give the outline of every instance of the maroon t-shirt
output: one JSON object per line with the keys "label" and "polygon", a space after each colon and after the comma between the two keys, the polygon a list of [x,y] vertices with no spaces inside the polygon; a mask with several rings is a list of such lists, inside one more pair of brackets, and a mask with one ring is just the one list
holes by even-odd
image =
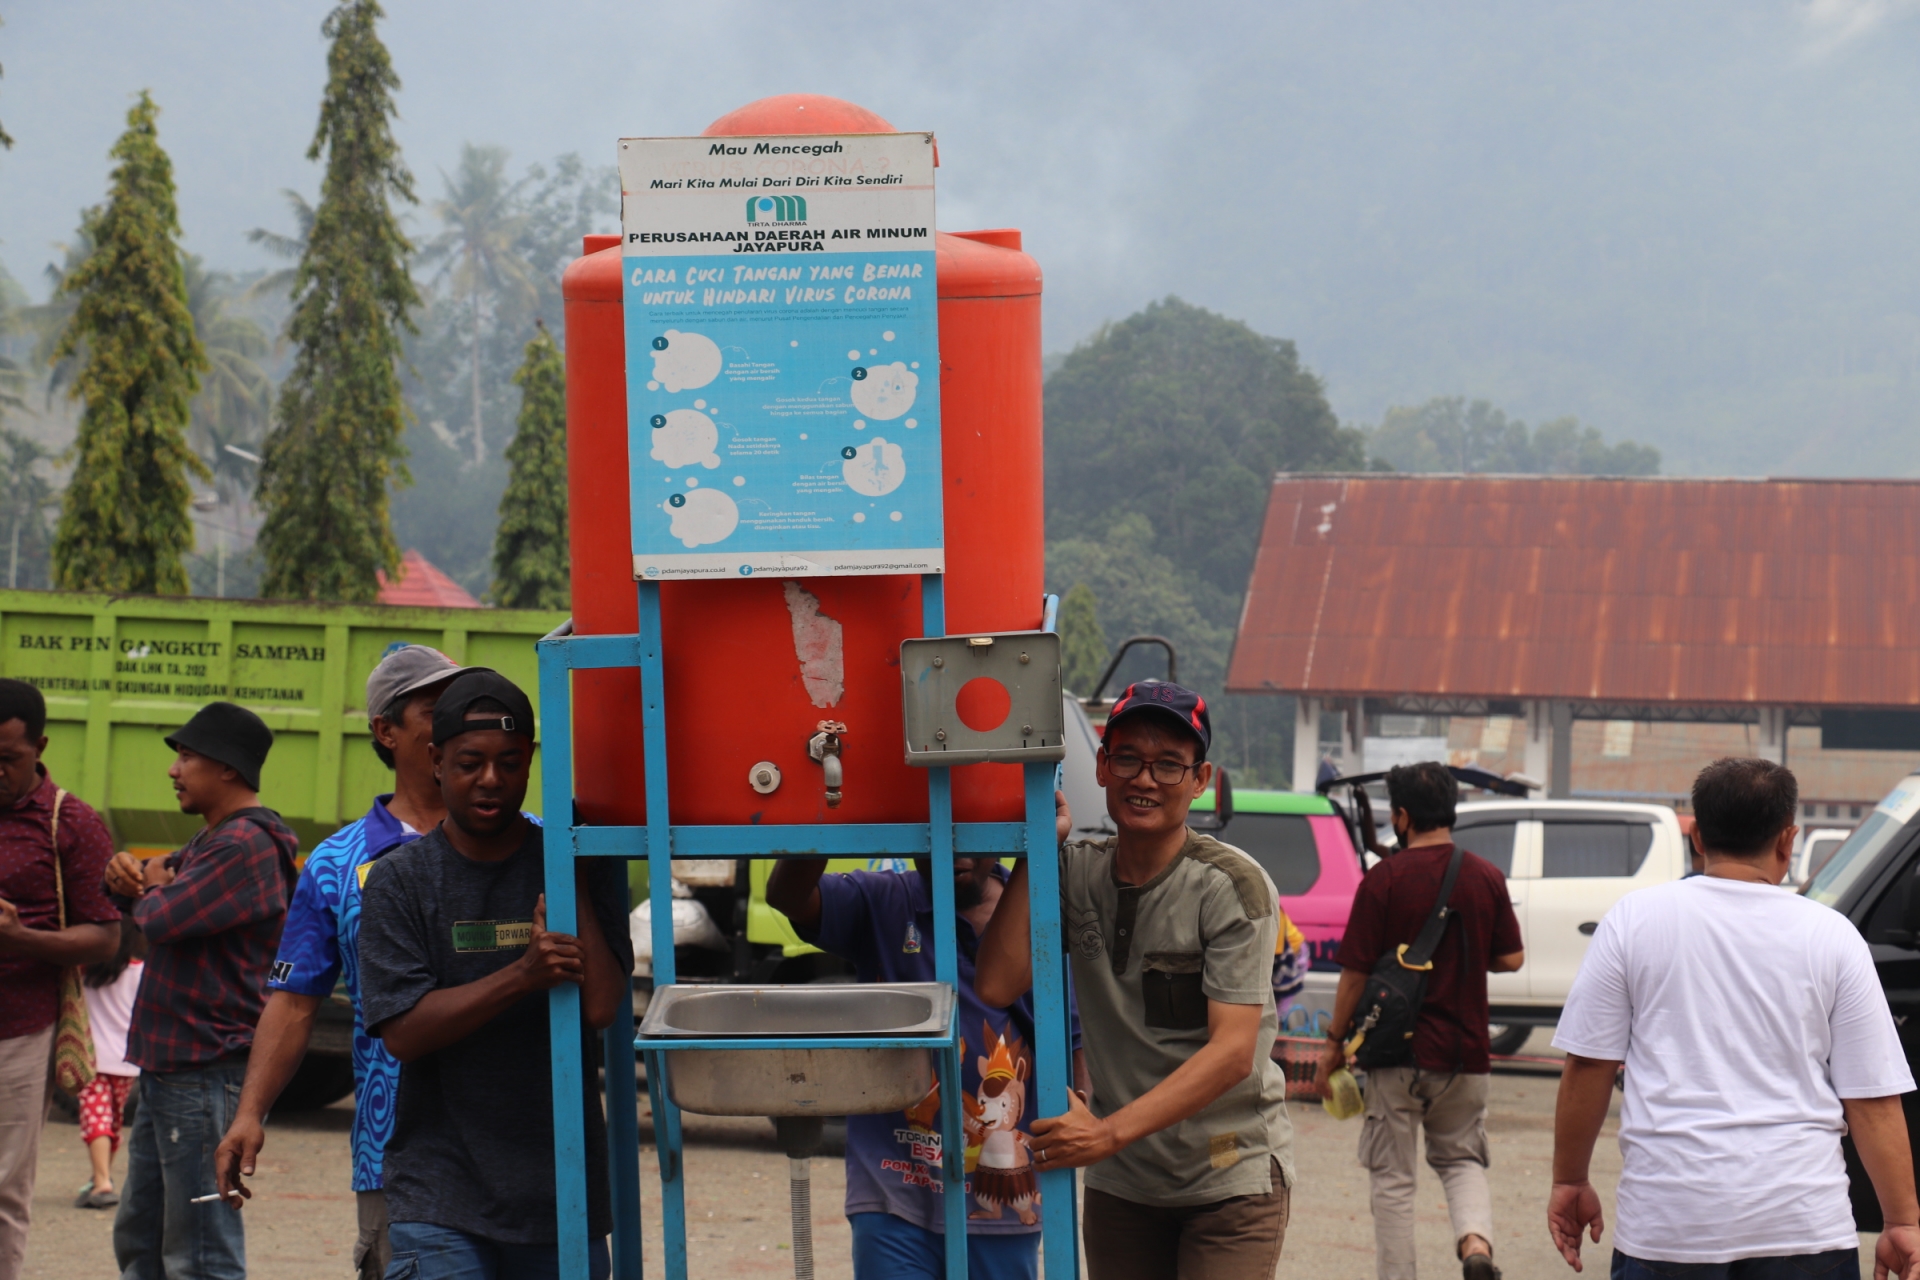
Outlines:
{"label": "maroon t-shirt", "polygon": [[[1523,941],[1503,873],[1482,858],[1466,852],[1449,902],[1453,913],[1435,953],[1413,1042],[1415,1064],[1425,1070],[1477,1074],[1491,1071],[1487,979],[1489,960],[1523,950]],[[1392,854],[1367,873],[1357,893],[1336,959],[1341,968],[1370,972],[1379,958],[1414,940],[1434,907],[1454,847],[1450,844],[1417,847]]]}
{"label": "maroon t-shirt", "polygon": [[[56,786],[41,767],[38,787],[0,811],[0,897],[13,904],[27,929],[58,930],[60,917],[51,833]],[[67,899],[67,924],[119,924],[120,912],[106,896],[102,881],[114,848],[108,830],[96,811],[70,794],[60,804],[58,839],[61,875]],[[21,956],[0,955],[0,1040],[32,1035],[52,1025],[57,1015],[61,968]]]}

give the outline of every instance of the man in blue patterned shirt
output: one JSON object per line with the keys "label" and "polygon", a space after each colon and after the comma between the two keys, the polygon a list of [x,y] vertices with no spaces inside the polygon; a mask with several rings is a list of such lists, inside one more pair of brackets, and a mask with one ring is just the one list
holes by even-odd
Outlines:
{"label": "man in blue patterned shirt", "polygon": [[374,861],[436,827],[446,812],[431,760],[432,716],[440,692],[464,669],[438,651],[422,645],[393,645],[367,680],[367,701],[374,750],[395,773],[395,793],[378,797],[365,817],[346,825],[313,850],[298,881],[268,986],[271,993],[256,1031],[242,1094],[215,1161],[219,1189],[236,1210],[251,1193],[239,1179],[253,1175],[268,1113],[306,1053],[318,1008],[342,977],[353,1004],[353,1062],[357,1103],[352,1129],[353,1182],[360,1226],[353,1261],[361,1280],[380,1280],[389,1262],[388,1222],[382,1180],[382,1156],[393,1129],[400,1065],[379,1040],[369,1037],[362,1018],[358,944],[362,886]]}

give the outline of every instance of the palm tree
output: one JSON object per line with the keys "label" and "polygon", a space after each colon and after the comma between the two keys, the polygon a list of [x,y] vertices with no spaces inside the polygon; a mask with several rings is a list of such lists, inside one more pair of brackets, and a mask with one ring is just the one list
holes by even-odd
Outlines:
{"label": "palm tree", "polygon": [[14,139],[5,130],[3,126],[0,126],[0,148],[11,149],[14,144]]}
{"label": "palm tree", "polygon": [[[25,407],[21,393],[27,377],[17,362],[0,350],[0,419],[7,409],[20,409]],[[17,284],[5,270],[4,266],[0,266],[0,343],[11,336],[22,326],[16,299],[21,295]]]}
{"label": "palm tree", "polygon": [[495,315],[511,308],[529,309],[537,303],[537,286],[517,243],[528,221],[520,196],[527,179],[511,183],[506,176],[507,148],[465,143],[454,176],[442,175],[446,195],[431,207],[445,229],[422,249],[422,264],[439,264],[434,283],[446,282],[453,296],[468,305],[470,324],[473,465],[479,465],[485,457],[482,417],[481,372],[483,319],[490,302]]}
{"label": "palm tree", "polygon": [[7,586],[12,589],[19,585],[23,534],[29,545],[29,550],[41,558],[46,556],[51,537],[46,515],[59,504],[60,494],[41,473],[41,465],[51,460],[51,454],[36,441],[12,430],[0,428],[0,451],[4,451],[6,465],[0,472],[0,517],[7,525]]}
{"label": "palm tree", "polygon": [[[0,449],[4,449],[6,466],[0,472],[0,516],[9,526],[8,588],[19,585],[20,546],[23,527],[30,537],[40,532],[35,544],[44,551],[47,507],[58,497],[37,469],[49,454],[36,441],[0,426]],[[25,373],[14,360],[0,352],[0,418],[9,409],[24,409]],[[19,328],[19,317],[14,300],[15,282],[0,269],[0,340],[9,336]]]}
{"label": "palm tree", "polygon": [[254,321],[225,311],[232,279],[224,273],[208,271],[198,254],[184,255],[188,303],[197,333],[211,363],[192,406],[192,426],[203,455],[212,469],[222,502],[251,491],[254,482],[253,465],[229,446],[256,453],[268,421],[273,393],[270,378],[257,362],[269,349],[268,339]]}
{"label": "palm tree", "polygon": [[245,296],[249,298],[270,294],[290,295],[296,282],[299,261],[303,257],[316,220],[316,209],[299,193],[290,189],[281,190],[293,213],[296,229],[293,235],[285,235],[263,228],[254,228],[246,234],[250,242],[259,245],[275,256],[290,261],[294,265],[266,274],[250,286]]}
{"label": "palm tree", "polygon": [[30,358],[35,365],[47,368],[46,403],[51,407],[59,392],[70,383],[85,363],[87,354],[82,343],[66,356],[58,356],[57,348],[78,306],[78,299],[63,288],[67,278],[83,264],[94,252],[93,221],[101,213],[98,207],[82,211],[80,226],[72,242],[54,246],[62,252],[62,262],[45,266],[44,272],[49,288],[49,300],[45,303],[21,308],[21,320],[38,336]]}
{"label": "palm tree", "polygon": [[273,389],[269,376],[256,361],[270,349],[266,335],[254,321],[225,311],[234,282],[226,273],[207,271],[198,255],[183,255],[189,307],[209,364],[192,407],[192,438],[213,472],[215,492],[212,501],[195,500],[197,510],[222,513],[202,522],[211,524],[215,534],[215,594],[224,598],[230,541],[237,539],[243,549],[249,539],[247,499],[255,487],[260,448],[271,412]]}

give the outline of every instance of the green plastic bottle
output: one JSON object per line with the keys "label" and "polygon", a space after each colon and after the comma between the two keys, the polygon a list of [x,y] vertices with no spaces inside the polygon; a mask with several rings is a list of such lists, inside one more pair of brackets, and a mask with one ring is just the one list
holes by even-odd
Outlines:
{"label": "green plastic bottle", "polygon": [[1360,1115],[1364,1110],[1364,1100],[1358,1083],[1350,1070],[1343,1066],[1334,1071],[1328,1078],[1328,1093],[1323,1103],[1326,1114],[1338,1120],[1345,1120]]}

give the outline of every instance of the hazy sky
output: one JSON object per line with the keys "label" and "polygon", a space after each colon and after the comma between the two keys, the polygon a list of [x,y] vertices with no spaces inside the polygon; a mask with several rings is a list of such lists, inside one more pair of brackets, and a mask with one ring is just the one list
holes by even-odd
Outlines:
{"label": "hazy sky", "polygon": [[[603,0],[391,0],[384,32],[403,82],[399,138],[428,198],[465,140],[506,144],[520,165],[572,151],[610,166],[618,136],[693,133],[743,101],[796,89],[844,96],[941,139],[940,223],[947,228],[1018,225],[1047,272],[1047,346],[1055,350],[1169,292],[1295,340],[1349,421],[1436,394],[1483,395],[1531,421],[1567,414],[1662,447],[1673,471],[1920,475],[1920,273],[1914,224],[1920,186],[1920,0],[1617,0],[1613,3],[1083,3],[608,3]],[[111,145],[135,91],[152,88],[177,171],[187,246],[218,266],[261,265],[245,230],[287,224],[280,188],[316,192],[317,167],[305,161],[323,76],[322,4],[277,0],[0,0],[0,118],[18,145],[0,156],[0,259],[31,291],[83,206],[102,198]]]}

